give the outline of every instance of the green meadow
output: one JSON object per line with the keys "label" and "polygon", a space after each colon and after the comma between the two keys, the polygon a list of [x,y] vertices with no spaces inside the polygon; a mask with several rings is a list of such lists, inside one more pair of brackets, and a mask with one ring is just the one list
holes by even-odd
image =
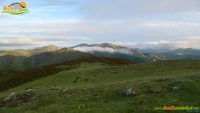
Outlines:
{"label": "green meadow", "polygon": [[[163,61],[152,63],[147,63],[124,65],[109,65],[105,63],[95,62],[86,62],[78,64],[74,64],[72,69],[67,67],[70,65],[60,65],[56,68],[63,68],[60,72],[43,77],[34,80],[3,91],[0,94],[0,99],[3,100],[8,95],[13,92],[20,93],[25,91],[25,89],[30,88],[34,89],[37,93],[36,98],[35,98],[29,102],[21,104],[17,104],[10,106],[4,106],[0,108],[0,113],[187,113],[187,111],[171,111],[155,110],[155,107],[172,106],[193,106],[199,107],[200,103],[200,61],[193,61],[190,60],[186,61]],[[122,93],[131,87],[136,94],[131,96],[126,96]]]}

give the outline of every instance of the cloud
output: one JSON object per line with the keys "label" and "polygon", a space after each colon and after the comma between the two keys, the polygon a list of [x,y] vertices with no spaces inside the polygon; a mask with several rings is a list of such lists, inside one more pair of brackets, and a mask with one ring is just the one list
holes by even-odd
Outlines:
{"label": "cloud", "polygon": [[29,36],[27,39],[27,36],[21,35],[8,35],[6,36],[0,36],[0,49],[5,49],[3,48],[10,49],[16,49],[23,48],[23,49],[27,48],[31,48],[40,46],[44,46],[54,44],[59,45],[63,47],[67,47],[72,46],[79,43],[76,42],[79,40],[87,40],[83,37],[67,37],[51,38],[36,36],[37,35],[33,36]]}
{"label": "cloud", "polygon": [[[74,5],[80,2],[78,1],[80,0],[45,0],[41,1],[33,0],[25,0],[25,2],[26,2],[28,6],[35,7],[39,7],[43,6],[41,7],[52,6],[67,6]],[[1,4],[8,5],[10,5],[12,3],[19,2],[16,0],[8,0],[10,1],[5,0],[1,0]]]}
{"label": "cloud", "polygon": [[76,47],[72,49],[83,52],[90,52],[90,53],[98,51],[98,52],[102,52],[115,53],[130,54],[130,53],[129,49],[124,48],[116,49],[111,48],[107,47],[100,47],[95,46],[91,47]]}
{"label": "cloud", "polygon": [[48,39],[54,41],[60,40],[65,41],[74,41],[81,40],[83,41],[88,39],[85,37],[76,35],[76,33],[74,33],[76,28],[75,28],[79,22],[78,20],[39,20],[33,20],[35,21],[31,21],[22,22],[24,21],[12,22],[8,22],[8,24],[1,25],[0,30],[1,35],[0,38],[9,37],[13,37],[13,39],[19,35],[23,35],[24,38],[35,38],[40,37],[44,39]]}
{"label": "cloud", "polygon": [[136,42],[123,42],[115,41],[113,42],[109,42],[116,45],[117,45],[129,47],[135,47],[139,44]]}
{"label": "cloud", "polygon": [[79,3],[79,0],[47,0],[36,3],[34,1],[36,0],[31,0],[32,2],[30,3],[33,3],[38,6],[44,6],[42,7],[49,6],[47,7],[52,6],[66,6],[75,5]]}
{"label": "cloud", "polygon": [[101,19],[126,18],[135,18],[143,16],[150,16],[160,14],[158,15],[163,15],[170,14],[168,15],[175,14],[176,14],[180,12],[194,11],[198,10],[199,12],[200,1],[198,0],[108,0],[101,0],[89,1],[89,0],[85,2],[86,3],[82,6],[81,11],[83,13],[84,13],[92,19]]}
{"label": "cloud", "polygon": [[127,46],[133,48],[140,48],[144,49],[147,48],[163,50],[172,50],[180,48],[189,48],[200,49],[200,36],[188,36],[190,37],[186,37],[185,39],[173,41],[171,40],[167,40],[153,41],[141,43],[139,42],[114,42],[112,43],[120,45],[124,46]]}
{"label": "cloud", "polygon": [[150,42],[153,40],[173,40],[171,41],[181,40],[185,37],[196,35],[196,36],[200,35],[199,31],[200,27],[200,22],[180,21],[169,21],[165,20],[161,21],[131,20],[127,21],[121,20],[110,21],[110,20],[104,21],[106,20],[90,21],[83,21],[74,19],[52,20],[36,20],[28,21],[24,22],[24,21],[20,19],[17,23],[13,21],[5,25],[1,25],[0,30],[0,34],[1,34],[0,38],[11,37],[14,41],[15,37],[20,37],[17,35],[23,36],[24,39],[30,38],[38,38],[42,39],[47,42],[54,42],[55,44],[59,43],[74,42],[80,43],[85,42],[89,42],[93,41],[93,43],[108,42],[122,42],[127,39],[129,41],[125,44],[128,46],[132,44],[146,42]]}
{"label": "cloud", "polygon": [[[25,39],[33,40],[37,42],[36,38],[41,40],[45,43],[57,43],[61,44],[70,43],[79,43],[86,42],[90,43],[111,42],[128,42],[124,44],[130,46],[146,47],[146,45],[158,47],[170,47],[175,48],[175,45],[180,45],[181,41],[193,42],[185,39],[185,37],[195,36],[199,36],[200,22],[199,20],[200,16],[200,0],[91,0],[83,0],[85,1],[77,0],[45,0],[41,1],[35,0],[31,0],[26,2],[31,12],[25,15],[19,16],[0,14],[0,38],[4,39],[11,38],[12,40]],[[190,47],[187,44],[181,44],[186,47]],[[6,1],[6,4],[11,2],[13,1]],[[159,44],[152,43],[149,42],[156,42]]]}
{"label": "cloud", "polygon": [[40,39],[25,38],[12,38],[6,37],[8,38],[0,38],[0,47],[4,47],[7,46],[5,47],[14,46],[30,46],[39,45],[43,45],[44,43],[44,41]]}
{"label": "cloud", "polygon": [[74,47],[76,48],[72,48],[75,50],[85,52],[90,52],[97,51],[104,52],[108,52],[113,53],[117,51],[111,48],[105,47]]}
{"label": "cloud", "polygon": [[160,49],[170,49],[185,48],[191,48],[200,49],[200,36],[192,36],[185,39],[186,40],[175,41],[171,41],[163,40],[156,42],[148,42],[144,44],[148,47],[150,47]]}
{"label": "cloud", "polygon": [[143,45],[146,45],[146,47],[154,49],[162,49],[160,50],[164,49],[168,49],[171,50],[179,48],[190,48],[191,47],[190,42],[186,41],[174,41],[160,40],[162,41],[154,42],[148,42]]}
{"label": "cloud", "polygon": [[144,22],[141,26],[145,27],[156,28],[154,27],[163,28],[174,28],[178,29],[177,28],[185,27],[189,28],[187,27],[200,27],[200,22],[192,22],[188,21],[190,22],[184,21],[154,21],[150,22],[152,21],[146,21],[148,22]]}

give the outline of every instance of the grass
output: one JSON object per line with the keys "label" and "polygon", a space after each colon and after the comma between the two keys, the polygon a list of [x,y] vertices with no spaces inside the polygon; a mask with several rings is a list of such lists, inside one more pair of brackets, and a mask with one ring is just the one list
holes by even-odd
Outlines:
{"label": "grass", "polygon": [[26,56],[27,57],[32,55],[33,54],[29,51],[25,50],[3,50],[5,51],[0,51],[0,56],[8,55],[17,56]]}
{"label": "grass", "polygon": [[[194,106],[199,107],[200,101],[199,99],[200,95],[200,61],[160,61],[162,62],[117,66],[111,66],[104,63],[96,63],[98,62],[76,64],[75,68],[67,70],[64,70],[55,74],[29,82],[2,92],[0,94],[0,99],[2,99],[12,92],[23,92],[27,88],[32,88],[36,90],[38,94],[36,99],[28,103],[13,107],[6,107],[0,108],[0,113],[155,113],[166,113],[166,111],[154,111],[154,107],[169,106]],[[121,93],[128,88],[133,88],[136,93],[136,96],[126,97]],[[183,113],[187,111],[170,111],[170,113]],[[176,91],[172,90],[173,87],[180,87],[180,89]],[[57,68],[66,68],[62,65]]]}
{"label": "grass", "polygon": [[[6,89],[14,87],[21,84],[35,80],[53,74],[60,72],[63,70],[76,69],[77,65],[75,64],[80,64],[86,62],[90,63],[99,62],[109,65],[122,65],[133,64],[133,62],[116,58],[108,57],[100,57],[102,58],[96,57],[92,57],[94,58],[83,58],[78,60],[74,60],[61,63],[44,66],[38,67],[32,69],[28,69],[23,71],[17,71],[19,70],[14,71],[10,71],[6,69],[6,70],[2,68],[0,71],[4,71],[3,74],[0,74],[0,91],[6,90]],[[86,67],[92,69],[96,67],[93,65],[89,67],[88,66]],[[80,69],[81,68],[77,69],[80,70]]]}

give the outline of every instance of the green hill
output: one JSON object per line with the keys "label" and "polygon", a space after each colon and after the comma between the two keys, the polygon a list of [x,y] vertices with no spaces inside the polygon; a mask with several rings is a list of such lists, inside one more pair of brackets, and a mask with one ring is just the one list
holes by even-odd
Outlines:
{"label": "green hill", "polygon": [[38,67],[25,70],[21,71],[15,70],[16,71],[10,70],[5,70],[7,69],[1,70],[2,72],[0,75],[0,91],[2,91],[16,86],[33,80],[38,79],[42,77],[49,76],[49,75],[57,73],[61,71],[66,70],[77,68],[77,65],[83,63],[87,62],[90,63],[96,63],[94,62],[103,63],[109,65],[122,65],[133,64],[133,62],[126,60],[116,58],[106,57],[88,57],[86,58],[82,57],[82,58],[71,60],[65,62],[54,64],[43,66]]}
{"label": "green hill", "polygon": [[184,60],[188,59],[193,60],[199,60],[200,58],[200,50],[196,49],[189,48],[185,49],[178,49],[170,51],[163,53],[159,54],[162,56],[166,58],[167,59],[175,60],[179,60],[184,59]]}
{"label": "green hill", "polygon": [[48,45],[50,46],[39,47],[29,50],[22,49],[18,49],[14,50],[16,49],[12,50],[0,50],[0,56],[24,56],[28,57],[33,55],[47,52],[53,52],[61,49],[61,48],[55,45]]}
{"label": "green hill", "polygon": [[61,48],[55,45],[50,45],[48,46],[40,47],[30,50],[29,50],[33,55],[42,53],[47,52],[51,52],[56,51],[61,49]]}
{"label": "green hill", "polygon": [[[200,69],[200,61],[186,61],[163,61],[152,63],[148,63],[128,65],[108,65],[108,62],[80,62],[80,64],[74,63],[70,69],[67,65],[56,65],[57,68],[62,68],[62,70],[58,72],[50,74],[50,75],[21,85],[2,92],[0,94],[0,99],[2,99],[12,92],[21,93],[28,88],[32,88],[37,92],[37,96],[30,102],[22,104],[18,102],[14,105],[5,107],[5,105],[1,104],[0,112],[3,113],[155,113],[166,113],[166,111],[158,110],[160,111],[155,111],[155,107],[172,106],[194,106],[198,107],[200,103]],[[124,91],[128,89],[132,89],[135,93],[131,96],[124,95]],[[170,111],[173,113],[185,113],[188,111]]]}
{"label": "green hill", "polygon": [[28,57],[26,56],[14,56],[10,55],[0,56],[0,68],[7,69],[20,70],[24,70],[33,68],[37,67],[51,64],[60,63],[68,61],[73,60],[84,58],[91,58],[95,56],[88,53],[85,53],[66,48],[64,48],[59,50],[51,52],[46,52],[38,54],[33,55]]}
{"label": "green hill", "polygon": [[31,56],[32,55],[31,51],[25,50],[1,50],[0,52],[0,56],[10,55],[11,56]]}

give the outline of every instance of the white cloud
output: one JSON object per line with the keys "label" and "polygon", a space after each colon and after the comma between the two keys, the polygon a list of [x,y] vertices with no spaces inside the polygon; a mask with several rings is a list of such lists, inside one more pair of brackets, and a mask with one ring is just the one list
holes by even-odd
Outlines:
{"label": "white cloud", "polygon": [[100,47],[95,46],[91,47],[76,47],[72,49],[83,52],[91,52],[91,53],[96,51],[101,52],[117,53],[129,54],[130,54],[130,53],[129,49],[125,48],[115,49],[107,47]]}
{"label": "white cloud", "polygon": [[160,49],[166,48],[164,49],[170,49],[185,48],[191,48],[200,49],[200,36],[190,36],[192,37],[188,37],[184,40],[178,41],[171,41],[163,40],[155,42],[148,42],[143,45],[147,45],[145,46],[148,47]]}
{"label": "white cloud", "polygon": [[72,37],[68,36],[64,37],[60,36],[53,38],[46,37],[42,37],[35,35],[27,37],[28,36],[22,35],[3,35],[5,36],[0,36],[0,49],[17,49],[21,48],[25,49],[34,47],[43,46],[54,44],[66,47],[67,46],[73,46],[74,44],[78,44],[77,41],[82,40],[87,40],[87,38],[81,37]]}
{"label": "white cloud", "polygon": [[156,41],[142,42],[144,43],[136,42],[111,42],[118,45],[127,46],[133,48],[141,48],[146,49],[144,48],[158,49],[162,50],[163,49],[171,50],[181,48],[191,48],[200,49],[200,36],[191,36],[187,37],[181,40],[173,40],[175,41],[169,40],[164,40]]}
{"label": "white cloud", "polygon": [[76,32],[74,27],[77,27],[75,26],[81,22],[78,20],[69,19],[59,20],[42,20],[22,21],[25,19],[18,19],[18,21],[17,22],[13,21],[6,23],[0,25],[0,47],[7,46],[9,49],[9,46],[24,46],[26,47],[34,45],[37,46],[35,45],[41,46],[39,45],[57,44],[61,44],[70,43],[78,41],[87,41],[88,39],[87,37],[76,35],[77,34],[72,32]]}
{"label": "white cloud", "polygon": [[139,44],[135,42],[126,42],[114,41],[115,42],[110,42],[110,43],[122,46],[131,47],[137,46]]}
{"label": "white cloud", "polygon": [[171,49],[171,50],[179,48],[188,48],[189,46],[189,42],[187,41],[174,41],[160,40],[162,41],[152,42],[148,42],[144,44],[146,47],[156,49]]}
{"label": "white cloud", "polygon": [[177,29],[178,28],[185,27],[189,28],[187,27],[200,27],[200,23],[198,22],[194,22],[180,21],[155,21],[153,22],[146,22],[142,23],[142,25],[140,26],[147,27],[151,27],[166,28],[176,28]]}
{"label": "white cloud", "polygon": [[83,52],[91,52],[95,51],[108,52],[113,53],[117,51],[111,48],[105,47],[76,47],[72,49]]}
{"label": "white cloud", "polygon": [[12,46],[29,46],[38,45],[42,45],[46,43],[40,39],[26,38],[12,38],[6,37],[8,38],[0,38],[0,47],[9,46],[7,47]]}
{"label": "white cloud", "polygon": [[200,11],[196,11],[192,12],[187,12],[183,13],[185,16],[196,17],[196,18],[200,17]]}
{"label": "white cloud", "polygon": [[[192,36],[199,36],[200,25],[199,16],[200,18],[199,7],[200,3],[199,0],[97,0],[91,1],[87,0],[83,2],[75,2],[71,0],[65,0],[65,2],[56,2],[56,0],[50,1],[33,2],[33,0],[31,0],[32,5],[30,14],[21,16],[5,15],[0,14],[0,38],[5,44],[6,38],[8,47],[9,47],[9,41],[11,45],[24,45],[21,43],[17,43],[23,40],[28,42],[31,41],[39,43],[35,38],[37,38],[45,44],[54,43],[62,44],[66,42],[70,43],[73,42],[79,43],[86,42],[100,43],[98,42],[115,42],[117,44],[134,47],[143,47],[147,46],[158,47],[173,47],[171,48],[180,47],[198,47],[195,41],[185,39],[185,37]],[[65,13],[61,12],[58,12],[59,6],[62,5],[60,8],[67,7]],[[76,4],[81,3],[76,7],[71,8],[71,4]],[[72,13],[76,15],[78,19],[68,19],[73,17]],[[80,5],[81,13],[77,14],[77,9]],[[45,7],[35,9],[35,7],[39,7],[44,5]],[[178,40],[176,41],[169,41],[171,40]],[[1,43],[0,47],[4,45]],[[55,4],[57,8],[54,7]]]}
{"label": "white cloud", "polygon": [[181,12],[190,11],[194,11],[199,10],[199,6],[200,4],[199,0],[108,0],[97,0],[89,1],[89,0],[85,2],[81,9],[81,12],[86,13],[90,20],[91,19],[100,19],[127,18],[125,19],[130,18],[140,17],[145,15],[152,16],[158,15],[160,16],[163,14],[175,14]]}

